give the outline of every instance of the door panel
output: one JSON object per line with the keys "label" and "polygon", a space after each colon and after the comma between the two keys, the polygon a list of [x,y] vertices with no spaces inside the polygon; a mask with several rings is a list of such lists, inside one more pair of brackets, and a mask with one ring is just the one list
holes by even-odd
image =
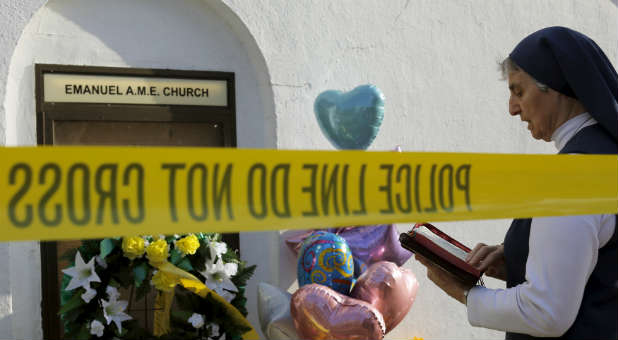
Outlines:
{"label": "door panel", "polygon": [[[219,125],[210,123],[164,122],[98,121],[53,121],[53,145],[109,145],[158,146],[182,146],[219,147],[223,146],[223,133]],[[143,299],[137,301],[132,290],[120,290],[121,298],[129,301],[128,312],[133,318],[139,321],[142,327],[152,330],[153,315],[156,293],[154,289]],[[63,274],[62,269],[69,267],[69,262],[59,259],[66,251],[81,246],[81,240],[72,240],[56,242],[58,267],[57,276],[58,287],[61,287]]]}
{"label": "door panel", "polygon": [[190,122],[141,122],[119,121],[53,121],[53,144],[58,145],[130,145],[153,146],[187,146],[218,147],[223,146],[223,132],[219,124]]}
{"label": "door panel", "polygon": [[[37,144],[42,145],[107,145],[209,147],[236,147],[236,137],[235,75],[231,72],[130,68],[42,64],[35,64],[35,84],[37,127]],[[146,77],[182,79],[224,80],[227,85],[227,106],[194,105],[189,103],[174,105],[147,105],[103,103],[97,102],[54,102],[45,100],[45,74],[56,73],[76,75],[102,75],[116,77]],[[42,299],[43,334],[45,339],[55,339],[62,338],[62,325],[58,315],[59,306],[61,270],[69,264],[59,262],[59,255],[72,248],[79,246],[80,240],[60,242],[41,242]],[[131,303],[132,314],[141,321],[144,326],[151,324],[149,314],[137,310],[152,310],[152,298],[142,300],[141,306],[130,299],[130,292],[121,292]],[[233,249],[239,249],[238,234],[227,234],[222,237]]]}

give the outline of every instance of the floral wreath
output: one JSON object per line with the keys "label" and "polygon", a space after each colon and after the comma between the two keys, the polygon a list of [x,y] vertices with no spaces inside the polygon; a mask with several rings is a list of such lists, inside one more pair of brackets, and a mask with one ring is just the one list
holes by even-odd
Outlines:
{"label": "floral wreath", "polygon": [[[192,234],[154,237],[150,236],[138,236],[97,240],[84,240],[80,248],[68,250],[61,258],[72,261],[73,266],[63,270],[64,275],[61,292],[61,308],[59,313],[64,324],[65,338],[78,339],[120,338],[125,339],[157,338],[162,339],[241,339],[255,333],[245,318],[247,314],[245,292],[246,283],[254,273],[256,265],[246,267],[245,261],[240,261],[237,253],[221,241],[221,235],[213,233]],[[129,301],[120,299],[120,288],[129,289],[136,302],[142,299],[154,288],[157,292],[153,331],[145,329],[127,313]]]}

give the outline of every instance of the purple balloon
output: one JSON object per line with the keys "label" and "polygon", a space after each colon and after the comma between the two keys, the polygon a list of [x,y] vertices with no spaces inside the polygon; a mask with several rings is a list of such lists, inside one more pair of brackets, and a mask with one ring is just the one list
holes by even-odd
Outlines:
{"label": "purple balloon", "polygon": [[[335,234],[345,239],[351,249],[355,263],[365,264],[355,267],[355,278],[361,275],[366,269],[374,263],[382,261],[389,261],[401,266],[411,257],[412,253],[402,247],[399,241],[399,234],[396,227],[391,224],[386,225],[378,225],[351,227],[320,229]],[[286,243],[290,249],[298,255],[303,240],[315,231],[311,230],[305,233],[287,238]]]}

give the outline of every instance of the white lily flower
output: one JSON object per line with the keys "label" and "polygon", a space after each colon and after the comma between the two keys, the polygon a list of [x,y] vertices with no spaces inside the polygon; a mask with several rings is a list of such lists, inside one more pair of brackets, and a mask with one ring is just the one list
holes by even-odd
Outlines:
{"label": "white lily flower", "polygon": [[101,305],[102,303],[105,318],[108,325],[112,322],[116,324],[119,333],[122,332],[122,328],[121,323],[124,321],[130,320],[133,318],[124,312],[128,305],[128,301],[122,300],[118,301],[110,297],[109,301],[101,300]]}
{"label": "white lily flower", "polygon": [[204,325],[204,319],[203,315],[195,313],[192,314],[192,315],[187,321],[192,324],[193,327],[197,329],[202,328]]}
{"label": "white lily flower", "polygon": [[213,263],[214,261],[215,263],[216,259],[227,252],[227,244],[223,242],[217,242],[211,241],[210,243],[209,241],[210,259]]}
{"label": "white lily flower", "polygon": [[95,335],[98,337],[102,337],[104,332],[104,327],[105,327],[101,322],[97,320],[93,320],[91,324],[90,325],[90,334]]}
{"label": "white lily flower", "polygon": [[86,292],[81,295],[81,298],[87,303],[89,303],[96,295],[96,290],[89,287],[87,287],[86,290]]}
{"label": "white lily flower", "polygon": [[75,266],[62,270],[62,272],[70,276],[71,276],[71,280],[66,288],[67,291],[72,290],[79,287],[83,287],[86,289],[90,289],[90,282],[101,282],[95,270],[94,265],[95,257],[91,258],[89,262],[85,263],[79,251],[75,254]]}
{"label": "white lily flower", "polygon": [[215,263],[206,263],[205,270],[200,272],[206,279],[205,284],[229,302],[233,299],[235,294],[231,294],[230,292],[238,292],[238,289],[230,279],[237,271],[237,263],[227,263],[225,264],[220,260]]}
{"label": "white lily flower", "polygon": [[112,286],[107,286],[106,288],[106,292],[111,301],[112,300],[117,301],[120,296],[120,294],[116,288]]}

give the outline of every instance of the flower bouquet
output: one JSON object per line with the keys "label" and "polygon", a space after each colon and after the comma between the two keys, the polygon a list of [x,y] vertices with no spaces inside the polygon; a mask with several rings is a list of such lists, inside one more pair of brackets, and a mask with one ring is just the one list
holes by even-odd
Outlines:
{"label": "flower bouquet", "polygon": [[[250,337],[253,333],[252,326],[244,319],[247,314],[245,292],[246,283],[253,274],[256,267],[239,260],[237,252],[228,248],[219,234],[198,233],[185,235],[108,238],[101,240],[85,240],[79,248],[67,251],[62,257],[73,262],[72,267],[63,270],[64,274],[61,295],[61,308],[59,312],[64,324],[65,338],[78,339],[120,338],[125,339],[157,338],[162,339],[238,339]],[[155,295],[152,327],[143,325],[130,314],[130,302],[145,299],[148,294]]]}

